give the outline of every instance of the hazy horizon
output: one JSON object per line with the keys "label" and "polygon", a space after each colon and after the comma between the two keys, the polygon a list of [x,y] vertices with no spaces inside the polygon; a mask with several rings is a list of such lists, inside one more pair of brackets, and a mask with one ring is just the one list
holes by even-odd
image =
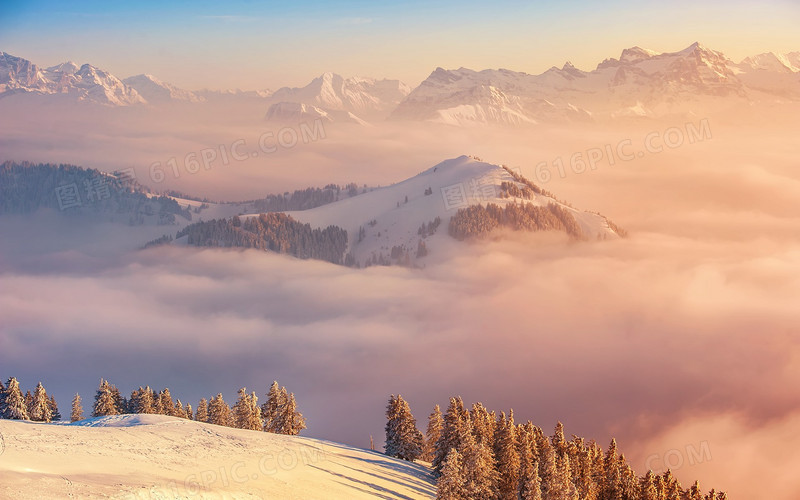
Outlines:
{"label": "hazy horizon", "polygon": [[187,90],[214,89],[276,90],[283,86],[300,87],[327,71],[349,76],[397,79],[415,87],[437,67],[482,69],[503,68],[535,75],[570,61],[577,67],[589,71],[606,58],[618,57],[623,49],[638,46],[662,52],[676,52],[697,41],[738,61],[758,53],[772,51],[778,53],[800,50],[800,42],[793,29],[800,16],[800,5],[790,1],[773,0],[768,2],[721,1],[657,3],[622,0],[604,4],[600,11],[589,0],[573,0],[569,2],[526,2],[508,1],[488,5],[477,2],[447,2],[435,4],[413,1],[386,5],[355,1],[337,5],[314,1],[289,4],[178,2],[158,6],[158,15],[152,14],[150,1],[125,6],[91,2],[27,2],[0,6],[0,49],[45,67],[68,61],[93,64],[122,78],[147,73]]}

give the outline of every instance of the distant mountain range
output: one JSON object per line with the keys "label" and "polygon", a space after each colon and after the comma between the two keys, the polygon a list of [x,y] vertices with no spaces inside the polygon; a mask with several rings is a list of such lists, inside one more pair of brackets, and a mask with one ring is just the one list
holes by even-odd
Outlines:
{"label": "distant mountain range", "polygon": [[449,70],[438,68],[414,90],[398,80],[363,78],[345,78],[333,73],[325,73],[301,88],[282,88],[276,91],[188,91],[144,74],[121,79],[92,65],[67,62],[44,69],[27,60],[0,51],[0,98],[15,95],[59,96],[63,99],[113,106],[163,105],[167,103],[199,104],[249,99],[267,120],[292,122],[311,119],[364,124],[385,119],[440,122],[454,125],[497,124],[516,126],[548,122],[582,121],[630,116],[658,116],[695,111],[709,106],[717,108],[752,102],[784,100],[800,101],[800,51],[783,54],[763,53],[736,63],[719,52],[695,43],[680,52],[660,53],[639,47],[625,48],[619,58],[604,59],[593,71],[583,71],[568,63],[536,75],[502,69],[477,71],[464,68]]}

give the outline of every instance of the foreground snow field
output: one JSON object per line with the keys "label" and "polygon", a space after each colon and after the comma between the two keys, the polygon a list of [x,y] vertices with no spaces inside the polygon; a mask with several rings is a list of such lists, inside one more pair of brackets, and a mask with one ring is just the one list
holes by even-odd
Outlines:
{"label": "foreground snow field", "polygon": [[146,499],[240,499],[356,499],[360,498],[425,499],[435,497],[435,484],[428,467],[390,458],[379,453],[321,440],[235,429],[159,415],[124,415],[86,419],[72,424],[46,424],[23,421],[0,420],[0,499],[93,498]]}

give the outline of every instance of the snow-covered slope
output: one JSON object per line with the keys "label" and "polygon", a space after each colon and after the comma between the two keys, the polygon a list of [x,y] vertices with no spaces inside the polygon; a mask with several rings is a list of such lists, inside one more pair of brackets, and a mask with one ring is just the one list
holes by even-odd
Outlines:
{"label": "snow-covered slope", "polygon": [[43,71],[36,65],[25,59],[8,54],[4,52],[0,52],[0,95],[20,91],[37,92],[46,92],[49,83]]}
{"label": "snow-covered slope", "polygon": [[800,100],[800,52],[795,52],[783,54],[769,52],[746,58],[733,68],[738,77],[751,89],[781,98],[787,98],[791,100]]}
{"label": "snow-covered slope", "polygon": [[148,74],[141,74],[124,79],[123,83],[133,88],[145,99],[150,103],[160,103],[172,101],[197,102],[201,102],[206,99],[193,92],[178,88],[168,83],[164,82],[153,76]]}
{"label": "snow-covered slope", "polygon": [[5,451],[0,447],[0,497],[19,500],[51,498],[180,499],[198,498],[335,500],[385,498],[426,499],[435,497],[435,485],[429,469],[423,466],[390,458],[379,453],[321,440],[235,429],[159,415],[123,415],[88,419],[69,425],[0,420],[0,432]]}
{"label": "snow-covered slope", "polygon": [[[322,110],[332,117],[339,115],[346,120],[355,121],[372,120],[385,118],[411,90],[399,80],[379,80],[368,78],[344,78],[328,71],[302,88],[281,88],[272,95],[271,101],[276,104],[290,103],[307,105]],[[268,112],[267,119],[271,118]]]}
{"label": "snow-covered slope", "polygon": [[[630,115],[657,116],[734,106],[757,100],[742,75],[756,68],[769,68],[767,79],[777,82],[783,94],[786,83],[781,74],[796,71],[796,53],[771,58],[763,55],[738,65],[717,51],[694,43],[682,51],[661,53],[639,47],[624,49],[619,59],[607,58],[591,72],[579,70],[568,62],[561,68],[554,67],[537,76],[502,69],[477,71],[467,69],[449,70],[438,68],[400,104],[391,116],[395,119],[432,121],[460,125],[476,123],[496,123],[508,125],[521,125],[542,122],[582,120]],[[761,91],[770,88],[760,81],[753,90]]]}
{"label": "snow-covered slope", "polygon": [[[363,265],[374,257],[384,256],[388,258],[393,247],[404,247],[414,259],[421,240],[429,251],[434,251],[438,241],[448,237],[448,222],[458,209],[473,205],[492,203],[502,206],[512,203],[530,203],[542,207],[554,202],[571,213],[587,237],[617,237],[606,218],[600,215],[575,209],[546,194],[534,194],[532,199],[502,196],[501,183],[506,182],[523,187],[507,169],[466,156],[462,156],[441,163],[405,181],[310,210],[289,212],[293,218],[320,228],[335,225],[348,231],[349,249],[358,264]],[[420,227],[433,221],[438,217],[441,222],[435,234],[427,237],[419,234]]]}

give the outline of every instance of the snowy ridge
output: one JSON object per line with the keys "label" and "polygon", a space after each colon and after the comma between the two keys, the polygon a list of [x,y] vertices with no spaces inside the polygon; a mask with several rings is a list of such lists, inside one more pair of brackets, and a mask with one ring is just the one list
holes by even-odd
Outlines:
{"label": "snowy ridge", "polygon": [[[341,120],[359,123],[363,123],[368,120],[383,119],[410,91],[409,87],[397,80],[379,80],[368,78],[344,78],[334,73],[326,72],[304,87],[298,88],[281,88],[271,96],[273,106],[286,103],[301,104],[324,112],[330,120]],[[266,118],[270,119],[276,114],[268,112]]]}
{"label": "snowy ridge", "polygon": [[142,74],[123,79],[124,83],[137,91],[147,102],[154,103],[159,103],[169,101],[202,102],[205,98],[190,91],[184,90],[162,81],[151,75],[147,74]]}
{"label": "snowy ridge", "polygon": [[[438,68],[403,100],[391,116],[393,119],[430,121],[458,125],[485,123],[515,126],[545,122],[556,122],[610,118],[622,116],[657,116],[695,111],[705,106],[728,107],[763,99],[761,92],[780,95],[800,93],[800,79],[785,79],[786,74],[795,75],[800,67],[800,53],[792,53],[783,55],[763,54],[736,64],[721,53],[696,42],[681,51],[662,53],[636,46],[623,50],[619,59],[613,58],[606,59],[590,72],[580,70],[568,62],[561,68],[553,67],[538,76],[503,69],[476,71],[464,68],[449,70]],[[747,75],[760,72],[760,80],[755,82]]]}
{"label": "snowy ridge", "polygon": [[25,421],[0,420],[0,432],[4,436],[5,450],[0,461],[0,498],[31,499],[52,498],[178,499],[201,498],[241,498],[366,499],[386,494],[394,498],[426,499],[435,497],[435,484],[429,469],[424,466],[390,458],[382,454],[322,440],[230,428],[162,415],[120,415],[88,419],[71,424],[48,424]]}
{"label": "snowy ridge", "polygon": [[135,89],[131,88],[113,75],[86,63],[79,68],[72,61],[53,66],[43,71],[34,64],[24,59],[0,52],[0,97],[7,94],[18,93],[55,94],[65,94],[79,101],[86,101],[115,106],[127,106],[146,102]]}
{"label": "snowy ridge", "polygon": [[[443,238],[448,238],[448,222],[458,209],[471,205],[494,203],[502,207],[512,203],[530,203],[537,206],[546,206],[553,202],[568,211],[576,220],[587,237],[618,237],[606,218],[598,214],[577,210],[546,194],[533,194],[532,200],[502,195],[501,184],[505,182],[523,187],[506,168],[465,156],[461,156],[440,163],[413,177],[398,183],[310,210],[289,212],[292,217],[313,227],[323,228],[333,224],[348,231],[349,250],[357,263],[362,265],[369,260],[380,255],[389,256],[393,247],[405,247],[413,258],[421,240],[432,252]],[[421,226],[438,218],[442,221],[434,235],[424,237],[417,232]]]}

